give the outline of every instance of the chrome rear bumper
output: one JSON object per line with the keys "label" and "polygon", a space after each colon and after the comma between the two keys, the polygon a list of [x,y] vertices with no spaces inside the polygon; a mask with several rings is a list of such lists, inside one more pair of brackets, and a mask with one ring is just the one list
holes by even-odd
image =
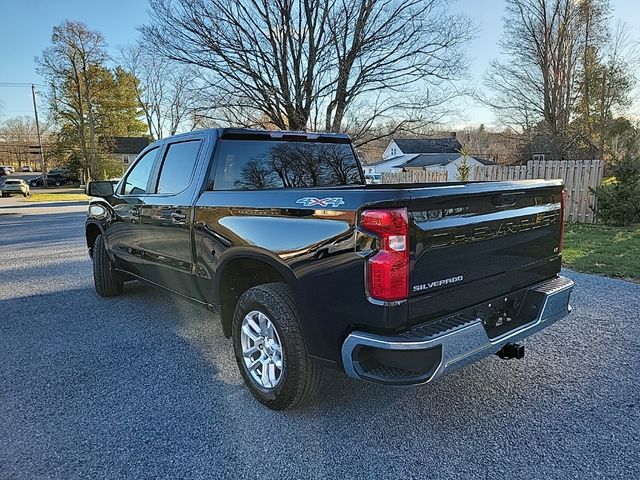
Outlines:
{"label": "chrome rear bumper", "polygon": [[[429,382],[445,374],[499,351],[504,345],[518,341],[539,331],[567,315],[571,310],[569,299],[575,282],[565,277],[560,276],[532,287],[526,292],[536,309],[535,317],[530,321],[495,338],[490,338],[480,318],[449,317],[438,324],[438,320],[430,323],[443,326],[430,333],[422,338],[409,338],[405,335],[384,336],[357,331],[352,332],[345,340],[342,347],[342,359],[345,372],[352,377],[387,384],[416,384]],[[411,368],[406,368],[407,362],[413,364]],[[403,363],[402,369],[397,367],[397,363]],[[377,360],[371,361],[372,355]]]}

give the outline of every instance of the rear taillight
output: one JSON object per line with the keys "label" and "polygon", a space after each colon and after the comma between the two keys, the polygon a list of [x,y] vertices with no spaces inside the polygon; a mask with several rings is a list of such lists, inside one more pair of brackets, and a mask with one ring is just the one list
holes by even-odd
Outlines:
{"label": "rear taillight", "polygon": [[564,218],[565,214],[566,198],[566,190],[562,190],[561,198],[560,221],[560,233],[559,252],[561,252],[563,247],[565,222]]}
{"label": "rear taillight", "polygon": [[409,272],[409,246],[407,209],[377,209],[363,211],[360,218],[360,226],[363,230],[375,234],[379,239],[379,249],[375,254],[368,258],[366,266],[366,275],[369,294],[372,298],[384,301],[396,301],[405,300],[408,296]]}

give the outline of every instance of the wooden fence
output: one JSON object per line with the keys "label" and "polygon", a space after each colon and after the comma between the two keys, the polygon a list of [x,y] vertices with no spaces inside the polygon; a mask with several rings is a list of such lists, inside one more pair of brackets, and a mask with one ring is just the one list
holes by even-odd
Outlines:
{"label": "wooden fence", "polygon": [[422,183],[447,182],[447,172],[443,170],[430,170],[408,169],[410,170],[382,174],[382,183]]}
{"label": "wooden fence", "polygon": [[[564,179],[567,199],[565,214],[565,220],[584,223],[593,223],[595,219],[596,199],[591,190],[602,184],[604,165],[603,160],[580,160],[576,161],[529,161],[527,165],[511,166],[492,165],[472,168],[470,179],[476,181],[491,181],[537,179]],[[443,171],[416,170],[404,172],[383,174],[382,183],[426,183],[447,181],[447,174]]]}

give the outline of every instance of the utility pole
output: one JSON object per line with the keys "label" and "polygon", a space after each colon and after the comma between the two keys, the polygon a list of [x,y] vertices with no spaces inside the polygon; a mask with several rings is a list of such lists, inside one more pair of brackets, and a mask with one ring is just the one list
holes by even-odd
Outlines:
{"label": "utility pole", "polygon": [[40,150],[40,161],[44,188],[47,188],[46,167],[45,160],[42,143],[39,122],[36,100],[35,86],[33,83],[31,86],[36,127],[39,148]]}

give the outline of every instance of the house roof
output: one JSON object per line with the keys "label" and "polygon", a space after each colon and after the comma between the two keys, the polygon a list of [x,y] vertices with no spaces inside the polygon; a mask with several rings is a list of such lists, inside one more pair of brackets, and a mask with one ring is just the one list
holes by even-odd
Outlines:
{"label": "house roof", "polygon": [[121,154],[139,154],[149,143],[149,139],[146,137],[113,137],[108,140],[110,148],[110,153]]}
{"label": "house roof", "polygon": [[420,154],[396,168],[408,168],[425,167],[442,165],[444,166],[460,157],[460,153],[437,153],[433,154]]}
{"label": "house roof", "polygon": [[444,138],[440,138],[420,139],[416,138],[412,139],[392,139],[404,154],[417,153],[458,153],[462,147],[461,143],[454,137],[448,137]]}
{"label": "house roof", "polygon": [[489,165],[496,165],[498,164],[494,161],[486,158],[478,157],[474,157],[476,156],[470,158],[474,158],[477,161],[486,166]]}
{"label": "house roof", "polygon": [[[445,166],[461,157],[460,153],[439,153],[437,154],[421,154],[398,166],[395,168],[412,168],[436,166]],[[495,162],[487,159],[481,159],[469,156],[468,158],[475,160],[485,165],[495,165]]]}
{"label": "house roof", "polygon": [[401,155],[385,159],[381,159],[377,161],[373,162],[364,163],[362,168],[379,166],[383,164],[389,163],[390,164],[407,162],[405,161],[415,158],[418,154],[408,154],[406,155]]}

